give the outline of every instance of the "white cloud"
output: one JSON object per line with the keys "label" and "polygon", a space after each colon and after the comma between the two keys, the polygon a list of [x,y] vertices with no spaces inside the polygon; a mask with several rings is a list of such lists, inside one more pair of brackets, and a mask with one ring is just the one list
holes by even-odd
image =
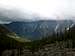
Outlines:
{"label": "white cloud", "polygon": [[[17,8],[20,8],[20,10],[24,11],[24,12],[28,12],[28,13],[35,13],[37,14],[44,17],[56,18],[56,16],[60,16],[60,18],[62,18],[65,17],[66,15],[69,15],[71,13],[72,13],[71,10],[75,10],[70,7],[74,7],[73,5],[75,5],[74,3],[75,1],[74,0],[0,0],[0,7],[5,7],[5,8],[9,8],[10,9],[10,7],[15,7],[16,8],[17,7]],[[73,4],[73,5],[72,4]]]}
{"label": "white cloud", "polygon": [[12,22],[10,21],[4,21],[0,20],[0,24],[8,24]]}

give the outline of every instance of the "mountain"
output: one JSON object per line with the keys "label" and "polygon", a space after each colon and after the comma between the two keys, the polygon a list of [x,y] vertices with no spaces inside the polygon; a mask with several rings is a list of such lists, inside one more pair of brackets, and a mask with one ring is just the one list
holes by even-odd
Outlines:
{"label": "mountain", "polygon": [[10,30],[11,31],[15,32],[16,33],[20,36],[24,36],[28,38],[33,40],[38,39],[42,38],[40,37],[45,37],[49,35],[53,35],[51,34],[59,32],[60,34],[60,30],[62,33],[65,29],[66,27],[66,29],[73,24],[75,23],[71,20],[41,20],[39,21],[25,22],[13,22],[9,24],[5,24]]}
{"label": "mountain", "polygon": [[5,25],[1,24],[0,25],[0,56],[1,56],[2,51],[6,50],[7,49],[16,49],[26,46],[24,44],[28,42],[30,42],[32,41],[25,38],[21,38],[23,37],[17,35],[16,33],[9,30]]}
{"label": "mountain", "polygon": [[6,49],[9,49],[16,48],[20,47],[21,43],[12,38],[8,37],[7,34],[12,32],[8,30],[5,26],[0,24],[0,56],[1,56],[1,52]]}
{"label": "mountain", "polygon": [[[75,25],[73,25],[73,26],[72,28],[70,24],[70,28],[71,27],[68,31],[65,31],[63,35],[59,34],[61,35],[59,36],[56,35],[58,34],[52,35],[46,38],[42,38],[41,40],[36,40],[32,42],[29,44],[27,44],[23,45],[23,42],[16,40],[15,37],[17,38],[21,37],[19,36],[15,33],[13,32],[12,34],[12,31],[8,29],[5,25],[0,25],[0,54],[2,54],[2,51],[8,51],[5,53],[3,53],[5,56],[11,54],[11,56],[20,56],[18,55],[25,56],[40,56],[38,55],[43,56],[41,55],[46,56],[55,56],[55,55],[59,56],[63,56],[67,55],[65,56],[71,55],[69,56],[74,56],[75,50],[75,44],[74,46],[75,42]],[[28,45],[28,48],[32,48],[30,49],[26,49],[25,46]],[[16,53],[17,51],[17,54],[14,53]],[[21,46],[21,50],[20,48]],[[13,53],[11,53],[12,51]]]}

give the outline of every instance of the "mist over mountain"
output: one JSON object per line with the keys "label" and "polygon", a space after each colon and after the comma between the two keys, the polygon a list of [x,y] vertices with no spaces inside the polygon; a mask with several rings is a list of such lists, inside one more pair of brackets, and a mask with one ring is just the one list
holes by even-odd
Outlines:
{"label": "mist over mountain", "polygon": [[41,39],[39,38],[44,37],[54,34],[52,33],[57,33],[58,31],[58,33],[62,32],[62,33],[70,27],[74,26],[72,25],[75,24],[72,20],[59,20],[61,21],[53,20],[41,20],[39,21],[25,22],[13,22],[9,24],[5,24],[10,30],[17,33],[18,35],[25,36],[30,39]]}
{"label": "mist over mountain", "polygon": [[69,16],[67,15],[65,16],[61,15],[64,17],[62,17],[59,15],[54,16],[53,18],[47,17],[43,17],[38,14],[31,12],[25,11],[25,12],[21,10],[19,9],[21,8],[10,7],[12,8],[7,7],[9,8],[4,7],[0,7],[0,23],[3,23],[1,24],[5,23],[4,24],[10,22],[14,22],[19,21],[23,22],[21,21],[26,22],[36,21],[43,20],[71,20],[69,19],[74,20],[74,17]]}
{"label": "mist over mountain", "polygon": [[[30,12],[26,11],[28,12],[25,11],[25,12],[16,7],[17,8],[13,7],[15,8],[7,8],[3,7],[3,9],[1,6],[0,11],[0,24],[4,24],[12,31],[18,34],[19,35],[25,36],[31,39],[41,39],[39,38],[43,36],[44,37],[50,35],[55,32],[56,33],[61,31],[62,32],[66,29],[64,28],[70,29],[68,27],[73,25],[74,23],[74,18],[72,19],[72,17],[67,15],[66,17],[62,15],[64,17],[59,16],[61,15],[58,16],[58,15],[53,18],[43,17],[38,14]],[[71,18],[72,20],[70,20]]]}
{"label": "mist over mountain", "polygon": [[74,20],[66,19],[68,20],[64,19],[59,20],[59,16],[57,20],[52,20],[51,18],[43,17],[39,17],[41,16],[36,14],[25,12],[24,12],[16,8],[17,9],[12,8],[14,9],[9,9],[1,8],[0,13],[0,24],[4,24],[12,31],[18,34],[19,35],[28,37],[30,39],[41,39],[39,38],[43,37],[53,34],[51,33],[56,33],[61,31],[62,32],[66,29],[64,28],[70,29],[68,27],[73,25],[74,24]]}
{"label": "mist over mountain", "polygon": [[0,8],[0,20],[3,21],[24,21],[31,20],[31,19],[33,16],[27,13],[25,13],[21,11],[18,9],[10,9]]}

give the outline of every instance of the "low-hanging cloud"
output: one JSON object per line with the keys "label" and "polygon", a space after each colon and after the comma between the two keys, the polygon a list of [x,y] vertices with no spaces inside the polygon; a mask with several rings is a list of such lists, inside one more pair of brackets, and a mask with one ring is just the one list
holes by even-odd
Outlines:
{"label": "low-hanging cloud", "polygon": [[0,0],[0,22],[3,23],[1,22],[5,22],[9,23],[7,22],[18,21],[28,21],[43,20],[48,20],[53,19],[57,20],[68,19],[75,19],[75,1],[73,0],[35,0],[37,1],[33,0],[22,0],[24,1],[18,0],[9,0],[11,1],[7,0],[6,1],[4,0]]}
{"label": "low-hanging cloud", "polygon": [[[12,8],[14,9],[1,8],[0,9],[0,23],[9,23],[13,21],[24,21],[25,22],[38,20],[40,18],[39,16],[27,13],[22,12],[22,11],[17,8],[18,9]],[[37,17],[38,19],[36,19]]]}

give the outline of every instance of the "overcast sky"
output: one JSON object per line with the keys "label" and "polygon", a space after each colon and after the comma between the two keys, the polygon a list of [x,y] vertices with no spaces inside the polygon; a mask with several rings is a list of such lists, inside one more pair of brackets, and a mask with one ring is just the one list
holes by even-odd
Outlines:
{"label": "overcast sky", "polygon": [[[75,0],[0,0],[0,9],[1,7],[0,12],[0,16],[3,15],[6,17],[7,16],[10,18],[15,16],[17,19],[22,17],[24,19],[28,19],[26,18],[33,20],[34,19],[33,16],[37,16],[36,15],[40,17],[49,17],[47,18],[38,18],[41,19],[57,19],[55,20],[60,19],[64,19],[73,17],[74,19],[75,13]],[[1,19],[2,21],[6,19]],[[14,10],[14,14],[13,12]],[[26,14],[27,12],[27,16]],[[5,12],[2,12],[3,11]]]}

